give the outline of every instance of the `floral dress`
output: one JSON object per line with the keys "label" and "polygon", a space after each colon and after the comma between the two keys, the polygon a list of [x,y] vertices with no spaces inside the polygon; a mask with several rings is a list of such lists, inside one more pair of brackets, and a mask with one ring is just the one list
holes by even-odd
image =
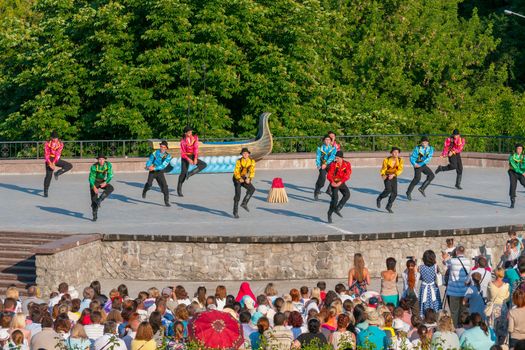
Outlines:
{"label": "floral dress", "polygon": [[430,266],[422,265],[419,267],[420,279],[421,283],[420,287],[419,298],[420,313],[422,317],[426,309],[430,308],[437,312],[442,309],[442,304],[439,289],[436,283],[437,271],[436,265]]}

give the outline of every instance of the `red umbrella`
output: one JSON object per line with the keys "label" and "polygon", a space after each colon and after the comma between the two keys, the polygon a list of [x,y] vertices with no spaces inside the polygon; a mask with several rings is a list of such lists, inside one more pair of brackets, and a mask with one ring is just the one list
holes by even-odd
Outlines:
{"label": "red umbrella", "polygon": [[210,310],[198,314],[190,323],[188,327],[190,338],[196,340],[207,348],[232,349],[237,349],[244,343],[242,328],[239,322],[228,313],[215,310]]}

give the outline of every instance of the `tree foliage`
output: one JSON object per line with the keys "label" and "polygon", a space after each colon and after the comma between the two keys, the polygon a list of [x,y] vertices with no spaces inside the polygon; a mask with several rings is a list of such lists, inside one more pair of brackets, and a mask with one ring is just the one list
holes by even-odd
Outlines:
{"label": "tree foliage", "polygon": [[[524,117],[525,52],[522,48],[525,22],[502,16],[502,7],[497,2],[445,0],[118,0],[32,0],[0,0],[0,136],[3,140],[46,139],[52,130],[59,130],[65,139],[175,138],[185,125],[190,123],[205,137],[250,136],[256,132],[258,115],[264,111],[274,112],[271,127],[275,135],[319,135],[330,129],[346,134],[401,133],[441,133],[457,127],[466,133],[515,135],[525,132]],[[525,10],[525,6],[516,1],[515,10]]]}

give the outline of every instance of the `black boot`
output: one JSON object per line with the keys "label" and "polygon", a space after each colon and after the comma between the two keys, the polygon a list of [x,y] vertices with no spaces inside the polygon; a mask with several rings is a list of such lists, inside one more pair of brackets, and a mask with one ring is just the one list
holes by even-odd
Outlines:
{"label": "black boot", "polygon": [[376,202],[377,208],[381,208],[381,202],[382,198],[381,197],[377,197]]}
{"label": "black boot", "polygon": [[443,166],[440,165],[440,167],[439,165],[435,172],[435,174],[437,174],[442,171],[443,171]]}
{"label": "black boot", "polygon": [[146,183],[143,189],[142,196],[143,200],[144,199],[146,198],[146,194],[147,192],[150,188]]}
{"label": "black boot", "polygon": [[430,182],[427,178],[427,180],[425,180],[420,188],[418,189],[421,194],[425,197],[426,197],[425,190],[429,185],[431,181],[430,179]]}
{"label": "black boot", "polygon": [[327,193],[330,197],[332,194],[332,186],[329,185],[326,191],[326,195]]}
{"label": "black boot", "polygon": [[390,214],[394,213],[392,209],[392,203],[388,203],[385,209],[390,213],[392,213]]}
{"label": "black boot", "polygon": [[44,190],[43,195],[43,197],[47,198],[48,196],[48,190]]}
{"label": "black boot", "polygon": [[343,206],[340,206],[338,205],[335,211],[334,211],[336,215],[337,215],[342,218],[343,218],[343,217],[340,211],[341,211]]}
{"label": "black boot", "polygon": [[166,192],[164,194],[164,202],[166,207],[171,207],[171,205],[169,201],[169,193],[167,189]]}
{"label": "black boot", "polygon": [[97,221],[98,215],[98,209],[94,207],[92,207],[92,220],[93,222]]}
{"label": "black boot", "polygon": [[332,219],[332,215],[334,211],[334,210],[330,208],[327,214],[327,221],[330,225],[331,224],[333,223]]}
{"label": "black boot", "polygon": [[177,193],[179,197],[183,197],[182,188],[182,182],[179,182],[177,186]]}
{"label": "black boot", "polygon": [[512,210],[515,206],[515,197],[511,197],[511,202],[510,207]]}
{"label": "black boot", "polygon": [[199,171],[200,173],[201,168],[200,170],[197,166],[197,168],[195,168],[188,173],[186,177],[186,179],[198,173]]}
{"label": "black boot", "polygon": [[108,194],[105,192],[103,192],[98,198],[96,201],[96,204],[99,209],[101,205],[101,203],[104,199],[108,197]]}
{"label": "black boot", "polygon": [[234,201],[233,213],[233,217],[237,219],[239,218],[238,211],[239,202],[238,201]]}
{"label": "black boot", "polygon": [[409,201],[413,200],[412,199],[411,194],[410,192],[406,192],[406,196]]}
{"label": "black boot", "polygon": [[458,190],[462,190],[461,184],[462,176],[463,175],[457,175],[456,179],[456,183],[455,186]]}
{"label": "black boot", "polygon": [[247,211],[249,212],[248,206],[247,205],[252,195],[251,193],[249,194],[247,193],[244,198],[241,204],[241,207]]}

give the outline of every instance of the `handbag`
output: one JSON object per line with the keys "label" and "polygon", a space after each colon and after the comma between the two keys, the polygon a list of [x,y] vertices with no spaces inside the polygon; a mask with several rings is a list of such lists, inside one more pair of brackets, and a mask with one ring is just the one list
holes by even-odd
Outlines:
{"label": "handbag", "polygon": [[436,265],[435,269],[436,267],[436,284],[439,288],[440,287],[443,285],[443,277],[441,273],[439,271]]}
{"label": "handbag", "polygon": [[491,301],[489,301],[486,305],[485,310],[484,308],[484,313],[487,318],[491,316],[493,312],[494,306],[493,302]]}

